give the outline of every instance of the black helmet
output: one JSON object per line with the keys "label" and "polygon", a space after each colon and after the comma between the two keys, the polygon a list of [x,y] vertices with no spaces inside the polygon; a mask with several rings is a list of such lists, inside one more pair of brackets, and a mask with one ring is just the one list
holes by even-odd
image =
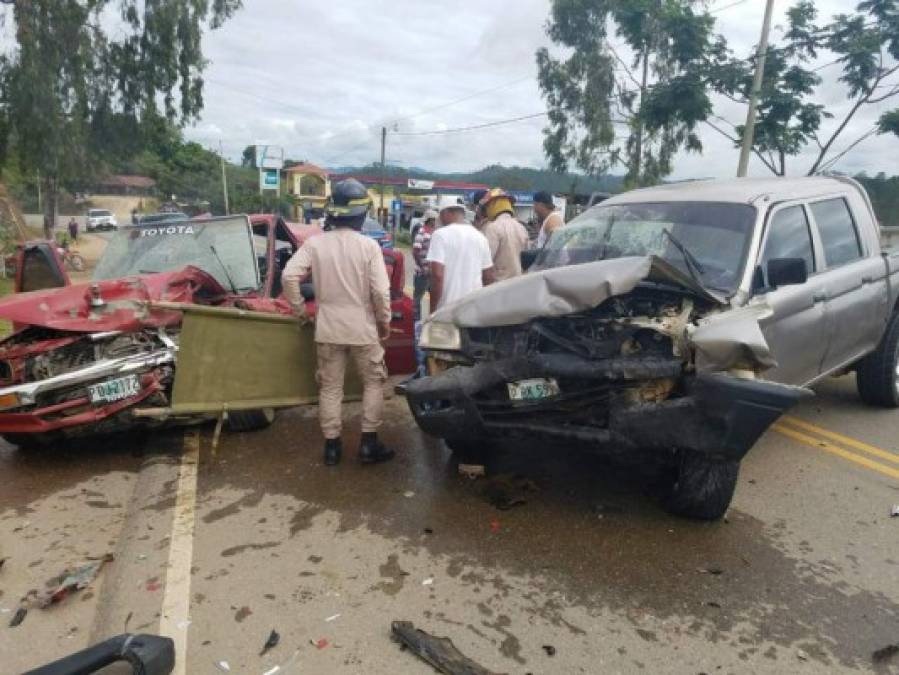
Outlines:
{"label": "black helmet", "polygon": [[327,209],[326,225],[334,227],[349,227],[360,230],[372,203],[367,190],[358,180],[350,178],[339,182],[334,185]]}

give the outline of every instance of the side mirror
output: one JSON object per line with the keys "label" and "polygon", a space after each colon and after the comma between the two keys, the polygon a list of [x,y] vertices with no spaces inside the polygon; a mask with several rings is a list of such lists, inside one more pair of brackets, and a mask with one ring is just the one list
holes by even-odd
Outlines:
{"label": "side mirror", "polygon": [[777,258],[769,261],[767,267],[768,285],[774,288],[787,285],[804,284],[807,280],[808,274],[805,260],[801,258]]}

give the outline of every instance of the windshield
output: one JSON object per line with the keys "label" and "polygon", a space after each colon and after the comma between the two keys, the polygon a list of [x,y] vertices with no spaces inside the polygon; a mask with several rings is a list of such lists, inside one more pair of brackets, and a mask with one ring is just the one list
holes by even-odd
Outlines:
{"label": "windshield", "polygon": [[245,216],[218,219],[146,226],[142,225],[119,229],[109,242],[108,246],[95,271],[94,280],[119,278],[131,275],[180,270],[186,266],[192,265],[210,274],[225,288],[239,291],[256,290],[259,286],[258,275],[249,222]]}
{"label": "windshield", "polygon": [[537,270],[621,257],[654,255],[664,259],[690,276],[697,276],[704,287],[731,293],[737,286],[755,220],[755,209],[749,205],[726,203],[692,202],[661,202],[600,206],[594,207],[554,232],[547,246],[540,253],[532,269]]}
{"label": "windshield", "polygon": [[106,210],[93,210],[89,211],[89,216],[107,216],[111,215],[110,211]]}

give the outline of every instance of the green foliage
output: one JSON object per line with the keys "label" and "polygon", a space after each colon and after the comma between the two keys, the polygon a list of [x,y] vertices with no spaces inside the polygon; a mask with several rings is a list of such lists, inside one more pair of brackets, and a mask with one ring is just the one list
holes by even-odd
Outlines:
{"label": "green foliage", "polygon": [[899,176],[888,177],[882,172],[872,178],[865,175],[860,175],[855,177],[866,189],[871,199],[875,212],[880,223],[885,226],[899,226]]}
{"label": "green foliage", "polygon": [[[553,56],[546,47],[537,51],[538,84],[548,105],[549,124],[544,131],[544,149],[552,169],[565,172],[572,165],[591,175],[603,174],[621,163],[626,166],[626,184],[633,186],[657,183],[672,172],[671,159],[678,150],[701,151],[701,143],[695,128],[711,114],[712,108],[706,85],[709,57],[723,52],[723,43],[712,35],[714,19],[693,0],[553,0],[546,32],[564,56]],[[635,56],[629,65],[621,58],[610,44],[609,28],[613,28]]]}

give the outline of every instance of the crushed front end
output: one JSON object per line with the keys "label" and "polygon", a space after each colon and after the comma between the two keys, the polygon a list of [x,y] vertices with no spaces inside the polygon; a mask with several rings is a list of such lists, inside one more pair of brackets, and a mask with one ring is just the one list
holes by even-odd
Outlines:
{"label": "crushed front end", "polygon": [[602,453],[623,455],[638,450],[693,450],[712,459],[740,460],[772,422],[799,399],[801,390],[756,379],[748,368],[735,375],[740,363],[726,372],[697,372],[691,335],[703,317],[722,309],[691,294],[654,285],[639,285],[626,294],[610,298],[590,310],[554,317],[534,317],[520,325],[462,328],[433,321],[423,338],[428,354],[430,376],[411,383],[406,394],[414,417],[424,432],[461,444],[506,438],[543,438],[576,443]]}

